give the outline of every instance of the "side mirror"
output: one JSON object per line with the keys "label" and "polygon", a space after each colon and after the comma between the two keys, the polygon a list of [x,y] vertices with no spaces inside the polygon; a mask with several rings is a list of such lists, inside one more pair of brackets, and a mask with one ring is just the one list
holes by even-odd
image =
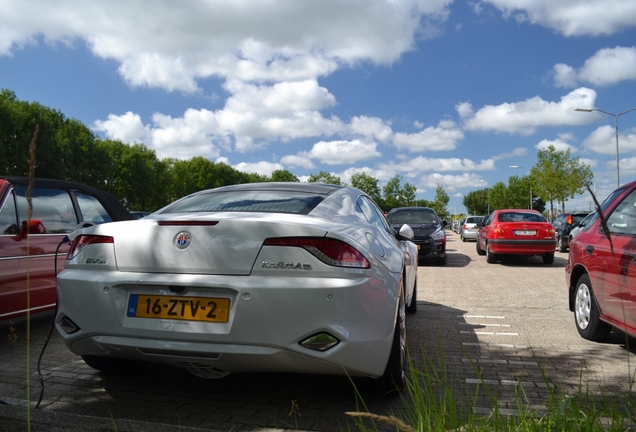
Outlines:
{"label": "side mirror", "polygon": [[402,238],[409,240],[413,239],[414,235],[413,229],[407,224],[403,224],[400,228],[398,234],[399,237]]}

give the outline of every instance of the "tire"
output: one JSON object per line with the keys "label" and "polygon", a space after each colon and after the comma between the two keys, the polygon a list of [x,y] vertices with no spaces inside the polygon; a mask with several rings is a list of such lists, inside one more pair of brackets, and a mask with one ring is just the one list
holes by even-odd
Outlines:
{"label": "tire", "polygon": [[410,304],[406,306],[405,310],[407,314],[413,314],[417,312],[417,277],[414,284],[414,286],[413,293],[411,302]]}
{"label": "tire", "polygon": [[132,360],[117,358],[106,357],[86,355],[81,357],[87,365],[93,368],[101,371],[105,373],[136,373],[146,369],[149,363],[142,361]]}
{"label": "tire", "polygon": [[465,242],[468,240],[462,235],[460,235],[462,241]]}
{"label": "tire", "polygon": [[495,263],[497,260],[497,254],[492,253],[488,244],[486,244],[486,250],[485,255],[486,253],[486,259],[488,263]]}
{"label": "tire", "polygon": [[482,249],[481,249],[480,245],[479,238],[477,238],[476,243],[476,248],[477,254],[481,256],[486,255],[486,252]]}
{"label": "tire", "polygon": [[563,242],[563,240],[562,236],[559,236],[557,240],[557,247],[560,253],[561,252],[566,252],[568,248],[567,247]]}
{"label": "tire", "polygon": [[374,380],[373,387],[376,393],[383,395],[404,389],[406,385],[406,369],[407,365],[406,352],[406,320],[405,316],[406,312],[404,290],[400,296],[394,331],[393,339],[390,354],[386,368],[383,375],[379,378]]}
{"label": "tire", "polygon": [[542,256],[543,263],[548,265],[553,263],[554,261],[554,254],[547,254]]}
{"label": "tire", "polygon": [[575,324],[580,335],[585,339],[592,341],[602,341],[607,337],[612,327],[599,319],[600,311],[594,297],[590,280],[588,275],[584,273],[577,282],[574,294],[574,312]]}

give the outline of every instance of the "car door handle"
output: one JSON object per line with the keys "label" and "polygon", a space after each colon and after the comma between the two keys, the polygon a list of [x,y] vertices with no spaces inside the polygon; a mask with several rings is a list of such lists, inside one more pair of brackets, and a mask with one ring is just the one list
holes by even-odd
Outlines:
{"label": "car door handle", "polygon": [[591,245],[587,245],[589,246],[586,246],[585,250],[588,255],[593,253],[594,249],[595,248]]}

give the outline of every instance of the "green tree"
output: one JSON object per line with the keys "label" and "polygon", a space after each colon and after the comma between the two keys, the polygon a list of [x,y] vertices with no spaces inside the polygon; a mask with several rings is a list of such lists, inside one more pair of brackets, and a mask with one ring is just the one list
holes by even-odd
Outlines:
{"label": "green tree", "polygon": [[334,175],[324,171],[321,171],[317,174],[311,174],[308,180],[308,182],[322,183],[340,185],[342,184],[340,178]]}
{"label": "green tree", "polygon": [[488,198],[488,188],[472,191],[465,195],[463,199],[462,204],[466,207],[468,214],[479,215],[486,215],[489,213],[490,209]]}
{"label": "green tree", "polygon": [[387,182],[383,189],[385,210],[388,210],[397,207],[402,207],[414,204],[415,200],[416,187],[407,182],[402,187],[401,182],[401,176],[396,175]]}
{"label": "green tree", "polygon": [[447,206],[450,201],[450,197],[449,196],[444,189],[442,185],[438,184],[436,190],[435,198],[433,202],[431,207],[437,212],[439,216],[445,219],[450,219],[450,215]]}
{"label": "green tree", "polygon": [[356,188],[361,190],[367,194],[378,204],[382,199],[380,190],[377,179],[364,173],[356,173],[351,176],[351,185]]}
{"label": "green tree", "polygon": [[271,181],[278,182],[299,182],[299,181],[298,177],[289,171],[287,170],[276,170],[272,172],[271,177]]}
{"label": "green tree", "polygon": [[491,210],[509,208],[508,191],[507,186],[502,182],[498,182],[491,187],[488,191],[488,200]]}
{"label": "green tree", "polygon": [[579,157],[573,158],[570,149],[563,151],[559,151],[552,145],[545,149],[539,151],[537,155],[538,161],[531,170],[531,174],[535,188],[533,192],[544,201],[550,203],[550,209],[554,214],[554,203],[555,201],[561,205],[561,210],[565,212],[565,201],[584,191],[586,185],[591,183],[593,175],[589,166],[580,162]]}

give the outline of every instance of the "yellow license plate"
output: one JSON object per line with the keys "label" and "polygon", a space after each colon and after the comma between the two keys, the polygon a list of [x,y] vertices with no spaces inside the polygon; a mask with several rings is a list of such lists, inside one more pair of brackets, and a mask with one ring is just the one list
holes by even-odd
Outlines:
{"label": "yellow license plate", "polygon": [[127,312],[127,316],[131,317],[154,318],[210,322],[228,322],[229,314],[230,300],[226,298],[192,297],[176,296],[153,295],[130,294]]}
{"label": "yellow license plate", "polygon": [[420,245],[418,245],[420,244],[416,245],[418,250],[420,250]]}

